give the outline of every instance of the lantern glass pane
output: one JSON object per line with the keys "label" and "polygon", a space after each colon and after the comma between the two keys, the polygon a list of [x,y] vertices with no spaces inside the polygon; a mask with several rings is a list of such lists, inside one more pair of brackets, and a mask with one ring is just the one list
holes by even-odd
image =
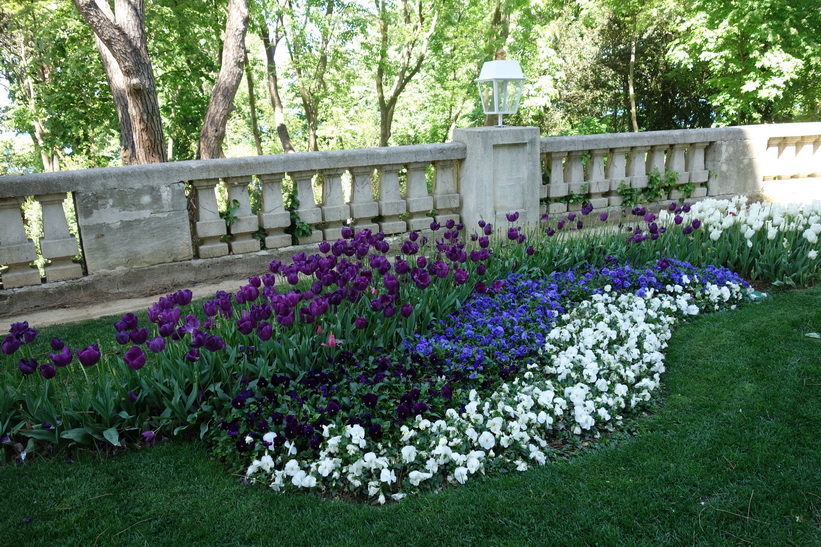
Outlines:
{"label": "lantern glass pane", "polygon": [[496,103],[494,95],[494,81],[480,81],[478,84],[479,92],[483,109],[486,114],[496,113]]}
{"label": "lantern glass pane", "polygon": [[524,81],[518,80],[520,81],[509,81],[507,87],[506,100],[504,110],[505,113],[516,113],[519,107],[520,102],[523,90]]}

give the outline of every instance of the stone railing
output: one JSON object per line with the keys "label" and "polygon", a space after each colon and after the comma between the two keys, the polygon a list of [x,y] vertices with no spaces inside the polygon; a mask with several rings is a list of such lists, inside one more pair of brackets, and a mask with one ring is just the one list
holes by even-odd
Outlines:
{"label": "stone railing", "polygon": [[[773,185],[766,182],[770,180],[821,177],[821,123],[809,123],[684,130],[542,138],[540,147],[544,176],[540,196],[546,203],[542,210],[554,213],[579,209],[582,202],[589,202],[597,209],[620,207],[628,193],[647,189],[650,177],[674,172],[675,186],[658,201],[686,198],[723,197],[740,194],[757,197],[771,193]],[[813,198],[817,189],[804,185],[794,194],[797,199]]]}
{"label": "stone railing", "polygon": [[[683,197],[770,196],[775,189],[803,192],[803,199],[821,189],[821,122],[724,128],[542,138],[534,127],[456,129],[453,143],[182,162],[0,177],[0,319],[37,308],[102,298],[149,295],[222,278],[239,278],[263,271],[270,260],[314,249],[316,241],[337,239],[344,225],[397,235],[427,229],[431,221],[461,220],[470,228],[481,218],[499,224],[508,212],[519,211],[521,223],[536,225],[541,213],[575,210],[585,201],[602,210],[623,207],[624,195],[645,189],[657,173],[675,172],[673,186],[659,201]],[[34,241],[27,238],[21,204],[32,197],[43,207],[38,257]],[[291,192],[299,199],[296,216],[311,228],[296,248],[285,229],[292,224],[292,212],[285,208]],[[67,195],[76,212],[77,238],[69,232],[74,220],[64,213]],[[218,190],[225,193],[231,214],[220,216]],[[45,277],[31,264],[39,258]],[[82,263],[74,262],[81,250]]]}

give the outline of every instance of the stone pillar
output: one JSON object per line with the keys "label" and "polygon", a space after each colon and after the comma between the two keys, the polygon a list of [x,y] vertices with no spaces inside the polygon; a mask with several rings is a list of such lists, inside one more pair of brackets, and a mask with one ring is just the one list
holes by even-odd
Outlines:
{"label": "stone pillar", "polygon": [[[453,160],[442,160],[434,162],[435,175],[434,188],[434,207],[436,211],[435,221],[442,225],[451,219],[458,223],[460,219],[459,211],[460,207],[461,199],[456,187],[456,178],[453,174],[457,163]],[[429,230],[430,222],[423,228]]]}
{"label": "stone pillar", "polygon": [[609,204],[608,197],[604,197],[604,193],[610,191],[610,181],[605,178],[605,170],[604,159],[608,152],[608,149],[593,149],[588,176],[589,191],[590,195],[589,202],[596,210],[606,208]]}
{"label": "stone pillar", "polygon": [[290,174],[294,182],[299,203],[297,210],[300,220],[305,223],[311,225],[312,231],[311,235],[299,237],[299,244],[304,244],[317,243],[323,241],[323,234],[315,225],[322,222],[322,213],[315,201],[312,184],[312,180],[315,174],[315,171],[298,171]]}
{"label": "stone pillar", "polygon": [[403,165],[383,165],[378,168],[380,176],[379,199],[379,212],[382,219],[379,223],[380,230],[387,235],[403,233],[407,231],[407,223],[399,217],[407,212],[407,205],[404,199],[401,198],[399,184],[398,173],[402,169]]}
{"label": "stone pillar", "polygon": [[225,221],[220,216],[216,196],[216,186],[220,180],[217,179],[193,180],[192,185],[196,192],[196,203],[197,211],[196,234],[200,241],[198,248],[199,259],[212,258],[227,255],[229,251],[228,244],[222,240],[227,234]]}
{"label": "stone pillar", "polygon": [[235,213],[236,219],[228,226],[231,236],[229,245],[232,254],[241,254],[260,251],[260,242],[251,235],[259,230],[259,221],[257,215],[252,214],[248,187],[252,180],[251,176],[225,178],[229,206],[239,203]]}
{"label": "stone pillar", "polygon": [[[705,169],[709,171],[710,176],[707,183],[708,195],[721,199],[744,194],[755,200],[760,194],[762,189],[763,171],[762,159],[766,157],[768,145],[768,136],[760,130],[751,130],[745,127],[731,127],[722,129],[722,138],[712,143],[705,151]],[[779,161],[784,161],[782,157]]]}
{"label": "stone pillar", "polygon": [[282,181],[284,172],[261,176],[262,188],[262,207],[258,214],[259,222],[267,233],[265,243],[266,249],[271,249],[289,246],[292,242],[291,235],[283,231],[290,226],[290,214],[284,207],[282,188]]}
{"label": "stone pillar", "polygon": [[649,146],[639,146],[630,148],[628,167],[628,174],[630,178],[630,186],[637,189],[646,188],[648,181],[646,174],[646,161],[645,157],[650,148]]}
{"label": "stone pillar", "polygon": [[[547,196],[550,200],[564,197],[569,194],[569,184],[565,182],[564,173],[564,163],[567,153],[565,152],[552,152],[549,160],[550,168],[550,179],[547,190]],[[556,213],[562,213],[567,211],[567,203],[561,202],[551,202],[546,211],[551,214]]]}
{"label": "stone pillar", "polygon": [[459,174],[459,191],[462,201],[462,219],[469,231],[474,230],[478,221],[482,219],[498,226],[506,226],[505,213],[520,212],[519,224],[537,226],[539,219],[539,200],[541,180],[539,130],[531,127],[481,127],[455,130],[453,140],[466,144],[467,152]]}
{"label": "stone pillar", "polygon": [[374,171],[374,167],[358,167],[350,170],[352,177],[352,198],[350,204],[350,209],[353,222],[353,226],[356,231],[368,229],[374,232],[378,231],[378,226],[372,222],[372,218],[379,216],[379,208],[377,203],[373,199],[371,185],[371,177]]}
{"label": "stone pillar", "polygon": [[432,219],[425,215],[433,209],[433,197],[427,192],[427,178],[426,173],[429,163],[427,162],[408,163],[407,168],[407,202],[408,212],[412,214],[408,222],[408,227],[410,231],[419,231],[428,229]]}
{"label": "stone pillar", "polygon": [[31,285],[38,285],[41,281],[39,271],[35,268],[31,268],[28,264],[36,259],[36,255],[34,243],[26,237],[24,225],[21,213],[21,208],[24,198],[14,198],[0,198],[0,265],[5,265],[9,269],[1,274],[4,288],[8,289]]}
{"label": "stone pillar", "polygon": [[69,231],[63,207],[63,203],[66,198],[65,192],[55,194],[39,195],[34,197],[42,206],[43,229],[44,234],[40,241],[40,247],[42,255],[49,260],[45,267],[46,278],[48,282],[60,281],[82,277],[83,273],[81,265],[72,261],[73,257],[78,254],[78,247],[77,240]]}
{"label": "stone pillar", "polygon": [[323,231],[325,241],[335,241],[341,237],[341,229],[343,225],[348,219],[350,215],[350,206],[345,202],[342,187],[342,175],[347,171],[343,169],[323,170],[322,175],[324,180],[323,187],[323,200],[321,208],[323,220],[326,225]]}
{"label": "stone pillar", "polygon": [[627,155],[631,149],[625,147],[611,149],[609,152],[609,159],[607,167],[607,178],[610,183],[610,191],[608,194],[609,205],[612,207],[617,207],[622,205],[624,198],[619,192],[619,188],[623,183],[630,187],[629,180],[627,176]]}

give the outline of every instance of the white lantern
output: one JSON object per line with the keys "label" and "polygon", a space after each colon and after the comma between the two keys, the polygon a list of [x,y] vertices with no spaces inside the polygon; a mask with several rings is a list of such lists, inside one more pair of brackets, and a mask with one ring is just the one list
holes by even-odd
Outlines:
{"label": "white lantern", "polygon": [[508,60],[496,60],[484,63],[479,77],[476,81],[478,85],[484,113],[488,115],[498,114],[498,127],[503,126],[502,114],[515,114],[518,109],[522,94],[523,86],[525,80],[518,61]]}

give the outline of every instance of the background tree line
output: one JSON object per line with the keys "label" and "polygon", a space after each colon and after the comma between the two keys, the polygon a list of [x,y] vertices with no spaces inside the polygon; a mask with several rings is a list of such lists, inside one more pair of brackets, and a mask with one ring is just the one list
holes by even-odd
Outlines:
{"label": "background tree line", "polygon": [[[502,48],[521,63],[527,82],[520,111],[509,123],[538,126],[544,135],[685,128],[821,119],[821,13],[815,0],[477,0],[465,3],[452,0],[5,0],[0,8],[0,83],[9,97],[0,114],[0,173],[43,171],[107,165],[447,141],[454,127],[481,125],[484,120],[474,83],[482,64]],[[9,136],[13,133],[28,135],[31,145]]]}

